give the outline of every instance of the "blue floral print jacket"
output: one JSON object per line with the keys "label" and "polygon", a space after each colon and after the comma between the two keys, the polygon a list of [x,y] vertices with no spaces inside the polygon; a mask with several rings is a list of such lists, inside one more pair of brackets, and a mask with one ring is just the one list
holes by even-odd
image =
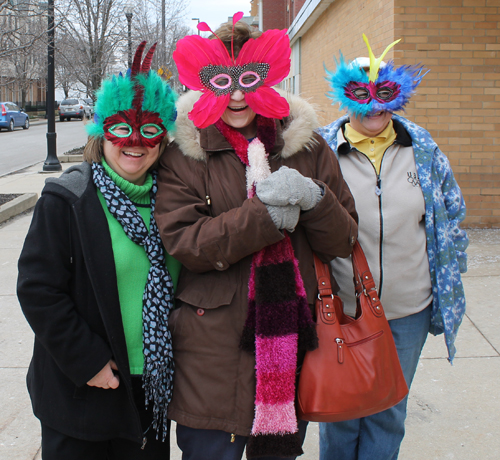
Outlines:
{"label": "blue floral print jacket", "polygon": [[[433,300],[430,331],[434,336],[444,332],[450,362],[452,362],[456,352],[454,342],[465,312],[466,305],[461,273],[467,272],[467,256],[465,252],[468,246],[468,238],[466,232],[459,227],[466,214],[465,203],[460,189],[454,177],[449,161],[432,138],[429,132],[405,118],[394,114],[393,118],[404,126],[411,138],[417,170],[425,202],[425,220],[427,243],[427,248],[433,292]],[[318,129],[318,133],[325,139],[337,156],[337,132],[344,123],[348,121],[349,117],[345,116],[328,125]]]}

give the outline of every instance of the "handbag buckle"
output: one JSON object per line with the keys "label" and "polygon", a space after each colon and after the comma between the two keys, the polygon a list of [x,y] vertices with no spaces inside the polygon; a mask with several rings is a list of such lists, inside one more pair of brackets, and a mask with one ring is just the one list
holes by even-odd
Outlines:
{"label": "handbag buckle", "polygon": [[[317,297],[319,301],[322,301],[322,298],[320,293],[318,293]],[[332,300],[334,299],[334,295],[332,293],[330,296]]]}

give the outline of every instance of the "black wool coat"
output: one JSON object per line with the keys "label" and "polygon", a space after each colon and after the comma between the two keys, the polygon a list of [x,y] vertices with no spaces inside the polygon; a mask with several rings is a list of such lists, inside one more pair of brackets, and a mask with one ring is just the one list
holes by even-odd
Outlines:
{"label": "black wool coat", "polygon": [[[86,440],[97,441],[120,437],[142,443],[142,431],[138,412],[133,400],[128,359],[120,309],[112,246],[107,221],[93,183],[90,164],[85,163],[69,169],[58,179],[49,179],[37,204],[18,264],[19,271],[17,293],[23,311],[35,334],[34,352],[27,376],[27,383],[35,415],[45,424],[67,435]],[[115,360],[119,369],[120,385],[114,390],[87,386],[86,382],[98,373],[111,358]]]}

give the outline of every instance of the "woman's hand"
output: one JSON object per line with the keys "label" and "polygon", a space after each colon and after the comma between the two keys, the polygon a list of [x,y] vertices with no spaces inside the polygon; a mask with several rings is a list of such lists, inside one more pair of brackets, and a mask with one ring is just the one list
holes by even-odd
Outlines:
{"label": "woman's hand", "polygon": [[278,170],[273,173],[265,179],[257,183],[256,188],[256,193],[259,199],[266,205],[279,206],[298,205],[302,211],[306,211],[315,207],[322,197],[322,190],[312,179],[305,177],[296,170],[283,166]]}
{"label": "woman's hand", "polygon": [[90,380],[87,383],[87,385],[101,388],[106,389],[114,389],[118,388],[119,384],[119,377],[113,373],[113,370],[118,370],[116,363],[111,359],[103,368],[103,369]]}
{"label": "woman's hand", "polygon": [[284,229],[290,232],[294,231],[299,219],[300,215],[300,207],[297,205],[275,206],[266,204],[266,207],[274,223],[279,230]]}

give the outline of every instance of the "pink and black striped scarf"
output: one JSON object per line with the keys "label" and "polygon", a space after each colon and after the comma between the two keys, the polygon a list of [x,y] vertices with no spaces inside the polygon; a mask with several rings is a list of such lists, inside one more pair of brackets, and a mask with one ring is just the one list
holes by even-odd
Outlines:
{"label": "pink and black striped scarf", "polygon": [[[253,257],[249,285],[249,307],[240,347],[250,352],[256,352],[256,385],[255,413],[251,436],[248,441],[246,450],[248,458],[267,456],[291,457],[303,454],[295,409],[295,390],[298,350],[317,348],[317,338],[302,279],[289,235],[285,232],[284,239],[257,252]],[[268,157],[275,141],[276,129],[274,120],[257,115],[257,137],[250,142],[241,134],[220,119],[215,125],[234,149],[239,158],[246,166],[247,194],[248,198],[255,196],[255,184],[271,174]]]}

